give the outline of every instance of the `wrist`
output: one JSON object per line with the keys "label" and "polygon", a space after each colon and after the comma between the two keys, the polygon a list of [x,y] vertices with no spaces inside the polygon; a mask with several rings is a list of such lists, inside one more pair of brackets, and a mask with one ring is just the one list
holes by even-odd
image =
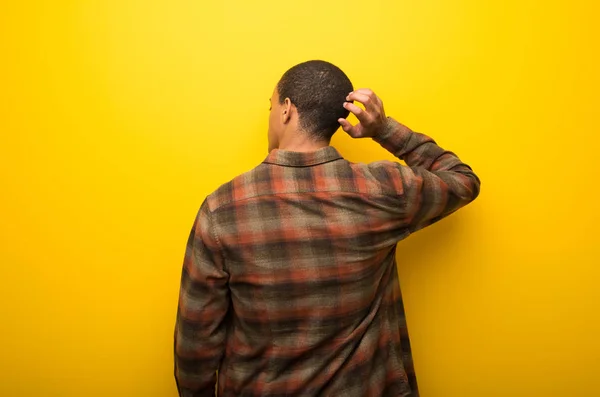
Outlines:
{"label": "wrist", "polygon": [[413,135],[413,132],[407,127],[390,117],[388,117],[386,122],[377,136],[372,138],[384,148],[402,160],[404,153],[408,143]]}
{"label": "wrist", "polygon": [[394,134],[395,129],[395,125],[400,124],[398,123],[390,117],[386,117],[385,121],[372,138],[376,141],[380,143],[386,140]]}

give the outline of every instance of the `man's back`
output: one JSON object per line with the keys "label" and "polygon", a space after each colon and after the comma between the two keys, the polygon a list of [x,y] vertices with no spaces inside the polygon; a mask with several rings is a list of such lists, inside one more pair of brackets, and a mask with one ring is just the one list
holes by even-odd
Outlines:
{"label": "man's back", "polygon": [[383,132],[375,139],[399,158],[404,159],[411,168],[390,162],[379,162],[368,165],[347,163],[332,146],[308,153],[274,150],[260,166],[222,186],[204,202],[191,235],[182,284],[180,315],[178,355],[187,358],[179,363],[179,378],[192,385],[208,382],[206,376],[196,378],[186,372],[187,362],[219,367],[219,396],[406,396],[410,391],[403,366],[400,329],[404,324],[395,259],[395,244],[412,232],[440,219],[474,199],[479,192],[479,182],[472,170],[451,153],[444,151],[431,140],[389,119]]}
{"label": "man's back", "polygon": [[408,391],[400,347],[399,320],[402,310],[394,256],[396,243],[407,234],[399,204],[391,189],[379,182],[375,174],[386,168],[351,164],[341,158],[335,149],[330,147],[310,154],[274,151],[262,165],[224,186],[208,199],[209,208],[213,207],[214,230],[221,243],[229,279],[233,312],[225,359],[221,367],[220,386],[223,395],[242,395],[246,383],[255,395],[307,395],[382,396],[385,389],[387,395],[399,396]]}

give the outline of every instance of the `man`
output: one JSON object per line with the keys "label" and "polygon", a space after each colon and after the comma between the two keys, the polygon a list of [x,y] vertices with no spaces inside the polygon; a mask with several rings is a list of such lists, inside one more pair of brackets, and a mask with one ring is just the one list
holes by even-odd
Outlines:
{"label": "man", "polygon": [[[310,61],[292,67],[283,76],[272,94],[269,124],[269,154],[262,164],[217,189],[203,201],[190,236],[183,268],[175,338],[175,373],[180,396],[210,396],[218,389],[218,396],[406,396],[411,393],[404,367],[401,334],[404,319],[395,259],[396,244],[408,235],[448,215],[477,198],[480,180],[459,158],[436,145],[433,140],[385,116],[381,100],[369,89],[353,90],[351,82],[339,68],[324,61]],[[354,138],[372,138],[408,165],[385,161],[368,164],[348,163],[329,143],[339,126]],[[353,126],[345,119],[351,111],[360,122]],[[364,110],[353,103],[364,104]]]}

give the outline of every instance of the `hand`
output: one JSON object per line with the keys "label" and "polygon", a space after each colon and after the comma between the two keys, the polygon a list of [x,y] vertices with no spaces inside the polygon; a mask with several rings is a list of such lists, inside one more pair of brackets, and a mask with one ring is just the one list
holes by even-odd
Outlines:
{"label": "hand", "polygon": [[[341,118],[337,120],[341,125],[344,131],[354,138],[375,137],[383,128],[387,120],[381,99],[377,97],[373,91],[369,89],[359,89],[350,93],[345,99],[349,102],[345,102],[343,106],[357,117],[359,124],[352,126],[350,122],[346,119]],[[351,102],[356,100],[365,106],[365,111]]]}

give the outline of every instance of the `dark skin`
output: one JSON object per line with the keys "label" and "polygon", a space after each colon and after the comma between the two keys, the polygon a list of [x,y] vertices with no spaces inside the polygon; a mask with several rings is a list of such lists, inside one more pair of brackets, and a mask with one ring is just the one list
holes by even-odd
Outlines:
{"label": "dark skin", "polygon": [[[329,145],[329,141],[316,141],[300,129],[297,110],[293,103],[287,97],[281,104],[277,90],[274,90],[271,102],[269,125],[269,151],[277,149],[301,152],[309,152],[318,150]],[[364,88],[349,93],[343,106],[358,118],[359,123],[353,126],[347,119],[340,118],[338,121],[344,131],[354,138],[363,138],[374,137],[385,126],[386,116],[381,99],[370,89]],[[353,103],[358,102],[364,106],[364,110]]]}
{"label": "dark skin", "polygon": [[[350,93],[346,98],[347,102],[342,106],[356,116],[359,121],[358,125],[353,125],[346,119],[341,118],[337,120],[341,125],[344,131],[354,138],[371,138],[375,137],[385,124],[387,119],[381,99],[370,89],[359,89]],[[351,101],[360,102],[365,108],[364,110]]]}

